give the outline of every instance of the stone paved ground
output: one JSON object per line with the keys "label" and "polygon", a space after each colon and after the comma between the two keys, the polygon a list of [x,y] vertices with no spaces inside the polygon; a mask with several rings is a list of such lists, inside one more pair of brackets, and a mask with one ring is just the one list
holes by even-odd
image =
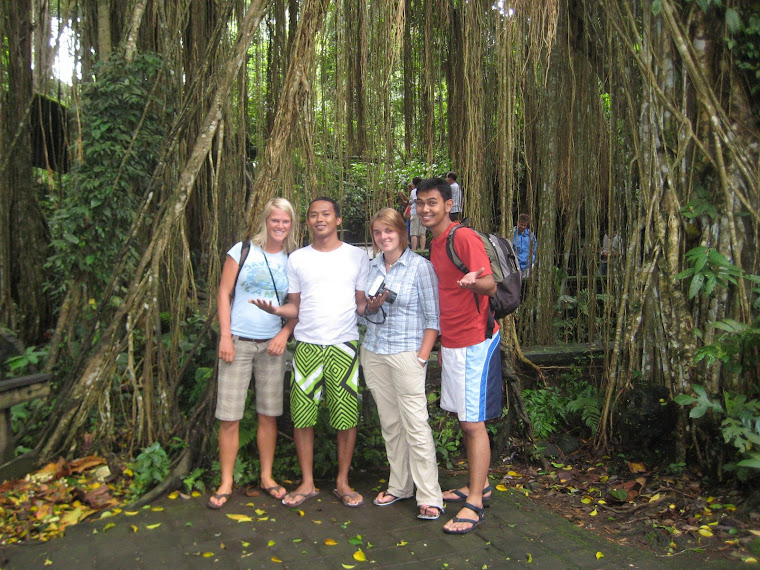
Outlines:
{"label": "stone paved ground", "polygon": [[[443,523],[456,513],[456,504],[450,504],[446,515],[437,521],[417,521],[414,500],[404,501],[381,509],[370,502],[382,484],[376,478],[354,482],[366,501],[360,508],[347,509],[333,496],[330,482],[322,482],[320,496],[304,503],[300,509],[290,509],[265,495],[249,499],[242,494],[233,495],[227,507],[216,512],[205,507],[207,496],[188,500],[163,498],[132,516],[118,514],[114,517],[85,522],[67,529],[64,537],[47,542],[4,547],[0,553],[0,568],[152,568],[301,568],[316,569],[417,567],[445,569],[529,567],[536,568],[700,568],[695,560],[657,557],[646,551],[618,546],[569,523],[563,518],[539,507],[515,491],[495,492],[483,524],[467,536],[451,536],[440,531]],[[444,489],[463,482],[443,476]],[[253,520],[240,522],[229,518],[229,514],[247,515]],[[367,561],[356,560],[355,556],[361,550]]]}

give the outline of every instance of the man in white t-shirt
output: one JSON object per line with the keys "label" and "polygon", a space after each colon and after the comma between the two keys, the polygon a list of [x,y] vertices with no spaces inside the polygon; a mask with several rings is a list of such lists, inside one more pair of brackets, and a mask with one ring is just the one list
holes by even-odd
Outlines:
{"label": "man in white t-shirt", "polygon": [[297,342],[293,363],[294,375],[291,387],[290,405],[297,453],[302,473],[302,483],[282,499],[285,506],[297,506],[318,494],[313,477],[314,426],[317,421],[319,403],[324,390],[331,424],[337,430],[338,470],[334,494],[346,507],[357,507],[363,503],[362,495],[350,488],[348,474],[354,450],[358,417],[358,348],[357,305],[365,300],[363,286],[367,279],[369,260],[365,252],[340,240],[337,231],[341,221],[339,205],[332,198],[318,197],[309,204],[307,224],[313,234],[313,243],[292,253],[288,261],[288,303],[277,308],[263,301],[257,304],[260,308],[286,318],[299,318],[293,334]]}
{"label": "man in white t-shirt", "polygon": [[451,187],[452,200],[453,202],[449,215],[451,221],[459,221],[461,217],[462,205],[462,192],[460,186],[456,181],[457,175],[455,172],[451,171],[446,174],[446,180]]}

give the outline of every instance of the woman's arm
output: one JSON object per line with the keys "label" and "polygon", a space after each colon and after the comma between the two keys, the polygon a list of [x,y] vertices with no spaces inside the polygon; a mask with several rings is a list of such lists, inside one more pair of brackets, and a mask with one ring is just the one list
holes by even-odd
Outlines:
{"label": "woman's arm", "polygon": [[230,296],[236,285],[235,281],[238,274],[239,263],[228,255],[225,261],[218,291],[217,308],[220,327],[220,338],[218,352],[218,357],[226,362],[232,362],[235,352],[231,332],[231,309]]}

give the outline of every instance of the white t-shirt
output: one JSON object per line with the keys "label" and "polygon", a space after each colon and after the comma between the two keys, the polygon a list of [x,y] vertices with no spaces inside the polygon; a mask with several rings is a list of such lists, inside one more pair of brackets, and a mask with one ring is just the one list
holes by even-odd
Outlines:
{"label": "white t-shirt", "polygon": [[[277,316],[263,311],[247,301],[259,298],[271,301],[276,305],[282,304],[285,300],[288,287],[287,268],[287,255],[282,251],[274,254],[264,253],[260,247],[251,244],[250,250],[242,268],[235,289],[235,295],[231,312],[231,334],[248,338],[265,339],[274,337],[282,327],[282,320]],[[238,242],[228,251],[228,255],[239,263],[242,250],[242,242]],[[275,285],[279,298],[275,297]]]}
{"label": "white t-shirt", "polygon": [[411,191],[409,199],[410,201],[410,216],[416,216],[417,214],[417,207],[416,203],[417,195],[417,190],[416,188]]}
{"label": "white t-shirt", "polygon": [[367,278],[369,263],[368,255],[360,249],[343,242],[340,247],[328,252],[317,251],[310,245],[293,252],[289,257],[288,266],[289,293],[300,293],[299,321],[294,330],[295,340],[312,344],[331,345],[359,339],[357,320],[355,295],[357,290],[362,290]]}

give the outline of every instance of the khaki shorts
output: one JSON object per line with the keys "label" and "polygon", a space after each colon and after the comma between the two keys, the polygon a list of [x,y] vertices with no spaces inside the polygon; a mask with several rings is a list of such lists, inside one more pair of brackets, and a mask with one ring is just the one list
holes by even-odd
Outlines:
{"label": "khaki shorts", "polygon": [[418,216],[415,215],[411,217],[410,224],[410,235],[414,236],[418,236],[422,235],[426,232],[426,228],[422,225]]}
{"label": "khaki shorts", "polygon": [[255,379],[255,404],[257,413],[268,416],[280,416],[283,412],[283,397],[285,366],[285,354],[274,356],[267,354],[268,342],[241,341],[237,335],[233,335],[235,355],[231,364],[219,359],[216,418],[222,421],[238,421],[243,418],[247,394],[252,374]]}

